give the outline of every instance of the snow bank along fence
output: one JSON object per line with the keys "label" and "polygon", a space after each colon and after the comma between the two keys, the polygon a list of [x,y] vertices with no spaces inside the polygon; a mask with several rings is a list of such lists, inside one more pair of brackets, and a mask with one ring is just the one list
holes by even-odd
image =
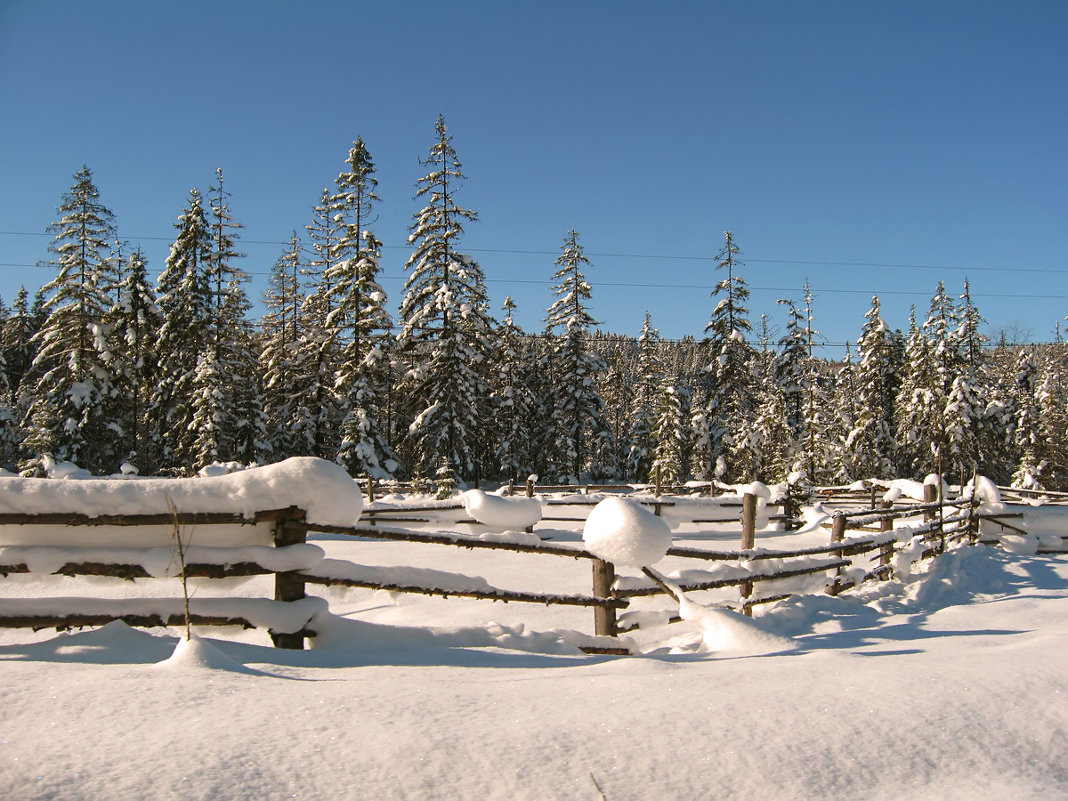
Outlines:
{"label": "snow bank along fence", "polygon": [[305,542],[310,523],[329,524],[357,519],[362,505],[358,488],[337,466],[317,459],[295,458],[275,465],[212,478],[180,479],[107,480],[0,479],[0,576],[23,573],[169,580],[179,594],[186,579],[222,579],[274,574],[274,598],[200,597],[206,585],[201,584],[187,606],[185,597],[0,599],[0,626],[65,629],[101,625],[118,619],[139,627],[178,626],[190,624],[266,628],[278,648],[302,648],[305,637],[314,636],[313,619],[327,608],[325,600],[305,596],[304,571],[324,558],[323,549]]}

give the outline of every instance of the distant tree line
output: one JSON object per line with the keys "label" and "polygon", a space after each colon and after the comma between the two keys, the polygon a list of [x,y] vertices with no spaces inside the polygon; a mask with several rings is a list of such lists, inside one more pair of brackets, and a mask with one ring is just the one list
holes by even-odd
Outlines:
{"label": "distant tree line", "polygon": [[458,201],[465,176],[443,119],[439,117],[415,192],[424,205],[413,217],[404,291],[395,318],[378,279],[382,244],[372,231],[377,184],[373,160],[362,138],[355,141],[333,186],[325,190],[301,236],[294,232],[272,268],[261,319],[252,321],[235,220],[221,169],[205,194],[193,188],[175,222],[176,238],[155,282],[141,252],[125,247],[86,167],[77,172],[50,228],[53,277],[31,300],[23,288],[10,306],[0,305],[0,462],[27,475],[42,474],[45,458],[69,460],[96,473],[186,474],[215,461],[262,463],[302,454],[335,460],[357,476],[473,481],[525,478],[532,471],[551,481],[605,480],[675,484],[689,479],[830,484],[874,477],[919,476],[938,470],[965,481],[975,471],[1018,486],[1064,488],[1068,485],[1066,347],[1062,342],[1022,348],[986,343],[967,281],[959,298],[939,284],[923,322],[912,312],[907,333],[888,328],[875,296],[856,344],[839,363],[818,357],[812,294],[805,285],[801,300],[781,300],[788,314],[784,336],[770,342],[765,321],[755,341],[740,247],[729,231],[715,260],[720,278],[706,331],[678,342],[663,341],[647,312],[638,337],[602,333],[590,311],[589,263],[576,230],[567,232],[555,265],[553,296],[540,333],[521,330],[510,297],[497,317],[491,312],[482,267],[461,248],[464,228],[478,217]]}

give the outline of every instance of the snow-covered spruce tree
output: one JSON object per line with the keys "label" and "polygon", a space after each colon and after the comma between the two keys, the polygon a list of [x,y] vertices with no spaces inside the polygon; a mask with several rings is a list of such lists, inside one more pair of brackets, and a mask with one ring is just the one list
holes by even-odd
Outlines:
{"label": "snow-covered spruce tree", "polygon": [[561,255],[555,262],[557,269],[553,277],[555,299],[546,314],[546,333],[553,338],[553,379],[557,404],[553,416],[557,447],[552,467],[556,478],[561,481],[582,481],[581,476],[594,466],[594,440],[603,437],[607,429],[603,416],[603,401],[597,389],[596,377],[605,367],[604,362],[588,344],[590,329],[597,324],[586,306],[593,292],[583,273],[590,262],[585,256],[576,231],[570,230],[564,239]]}
{"label": "snow-covered spruce tree", "polygon": [[984,321],[971,297],[969,281],[965,278],[964,287],[956,312],[958,327],[949,335],[956,366],[944,414],[946,429],[945,451],[943,455],[944,469],[949,476],[958,476],[965,482],[978,470],[983,470],[981,444],[985,430],[991,423],[984,413],[985,405],[982,399],[986,395],[989,380],[983,344],[986,340],[980,329]]}
{"label": "snow-covered spruce tree", "polygon": [[321,282],[317,288],[306,295],[299,311],[298,324],[300,334],[294,346],[291,367],[294,379],[289,408],[289,425],[295,435],[295,455],[306,455],[332,459],[338,451],[338,404],[335,392],[338,358],[338,345],[334,330],[330,327],[329,292]]}
{"label": "snow-covered spruce tree", "polygon": [[830,469],[831,442],[828,430],[832,411],[826,372],[826,362],[815,357],[814,348],[821,334],[814,326],[813,295],[810,285],[806,280],[804,287],[804,300],[803,319],[807,351],[807,359],[804,372],[804,398],[803,403],[804,431],[799,458],[800,467],[811,486],[831,480]]}
{"label": "snow-covered spruce tree", "polygon": [[101,284],[112,257],[111,244],[115,238],[113,215],[101,202],[88,166],[75,173],[72,188],[64,195],[58,211],[60,218],[47,229],[55,236],[49,250],[55,257],[49,264],[58,270],[56,277],[42,288],[44,321],[32,342],[37,352],[26,377],[32,385],[25,420],[26,437],[25,446],[31,455],[49,454],[72,461],[94,472],[109,472],[117,468],[115,421],[107,419],[107,405],[114,390],[104,317],[111,304]]}
{"label": "snow-covered spruce tree", "polygon": [[895,402],[896,408],[895,413],[898,469],[902,474],[920,477],[932,471],[932,430],[936,424],[937,410],[936,395],[932,388],[934,384],[933,356],[928,340],[923,331],[917,324],[914,306],[909,313],[909,329],[905,349],[905,364]]}
{"label": "snow-covered spruce tree", "polygon": [[[982,455],[982,473],[1000,484],[1008,484],[1019,462],[1016,445],[1017,405],[1016,365],[1018,353],[1001,355],[997,360],[999,365],[985,391],[986,395],[982,414],[986,424],[981,432],[980,450]],[[1013,361],[1008,361],[1010,354]]]}
{"label": "snow-covered spruce tree", "polygon": [[259,364],[263,380],[263,407],[266,417],[266,433],[274,455],[283,458],[298,452],[297,442],[290,426],[291,399],[296,395],[296,374],[293,363],[299,334],[299,314],[304,298],[300,285],[302,262],[300,246],[297,234],[293,232],[290,241],[271,269],[268,288],[263,295],[264,312],[260,339]]}
{"label": "snow-covered spruce tree", "polygon": [[231,193],[225,189],[222,168],[216,169],[216,184],[209,187],[210,210],[207,216],[212,243],[206,274],[212,298],[212,359],[216,367],[214,372],[203,374],[204,380],[214,375],[221,383],[211,388],[211,402],[216,408],[210,413],[219,423],[219,429],[215,432],[213,446],[220,459],[250,461],[255,449],[250,447],[256,422],[248,417],[256,402],[259,390],[256,372],[252,367],[257,360],[251,347],[252,331],[247,315],[251,306],[245,288],[250,276],[234,263],[244,256],[236,250],[235,240],[242,225],[234,220],[230,208]]}
{"label": "snow-covered spruce tree", "polygon": [[786,405],[786,395],[778,384],[771,380],[761,384],[758,390],[758,401],[753,420],[743,433],[750,440],[749,452],[753,454],[753,478],[766,483],[775,483],[786,481],[791,472],[796,459],[797,444],[794,433],[789,424],[789,415]]}
{"label": "snow-covered spruce tree", "polygon": [[654,444],[650,472],[652,481],[658,479],[661,487],[673,487],[680,484],[684,475],[683,452],[686,434],[682,406],[677,388],[665,379],[657,400],[652,436]]}
{"label": "snow-covered spruce tree", "polygon": [[264,399],[264,382],[258,356],[260,343],[259,338],[251,323],[246,318],[240,325],[240,337],[234,344],[248,355],[237,359],[235,366],[236,373],[234,381],[241,391],[235,394],[235,414],[234,429],[228,438],[231,459],[248,464],[261,464],[274,460],[275,452],[268,433],[268,416]]}
{"label": "snow-covered spruce tree", "polygon": [[610,480],[623,480],[628,474],[627,457],[634,447],[630,437],[630,412],[633,405],[634,388],[631,377],[633,371],[629,354],[623,349],[615,349],[605,357],[607,368],[599,374],[598,391],[604,403],[603,418],[610,434],[609,441],[614,448],[601,459],[607,470]]}
{"label": "snow-covered spruce tree", "polygon": [[529,340],[514,319],[515,303],[509,296],[502,307],[505,313],[498,340],[498,347],[495,359],[496,373],[493,380],[492,399],[496,426],[495,455],[498,466],[510,480],[521,481],[534,469],[531,454],[531,423],[535,407],[535,400],[526,381],[530,359]]}
{"label": "snow-covered spruce tree", "polygon": [[143,472],[151,472],[153,466],[148,460],[152,452],[150,431],[152,426],[147,415],[151,397],[156,385],[159,358],[157,340],[162,323],[161,316],[142,252],[138,249],[131,255],[118,292],[118,299],[108,315],[109,325],[120,345],[114,354],[113,365],[116,390],[116,406],[123,434],[121,445],[122,457]]}
{"label": "snow-covered spruce tree", "polygon": [[1016,411],[1014,441],[1017,457],[1016,468],[1011,478],[1011,486],[1028,489],[1043,489],[1043,474],[1046,465],[1039,455],[1042,448],[1037,372],[1033,354],[1029,348],[1020,352],[1017,364],[1014,392]]}
{"label": "snow-covered spruce tree", "polygon": [[1047,488],[1063,490],[1068,472],[1068,443],[1064,434],[1068,429],[1068,395],[1065,384],[1065,346],[1058,338],[1045,349],[1042,360],[1042,379],[1037,392],[1038,411],[1040,423],[1040,443],[1039,458],[1046,463],[1044,474]]}
{"label": "snow-covered spruce tree", "polygon": [[4,319],[0,334],[0,346],[6,367],[7,383],[16,398],[21,397],[22,391],[29,389],[22,386],[23,378],[33,361],[34,353],[33,338],[37,330],[34,315],[30,313],[28,292],[23,285],[19,290],[9,315]]}
{"label": "snow-covered spruce tree", "polygon": [[944,282],[939,282],[936,292],[932,299],[930,310],[922,328],[930,349],[932,376],[930,390],[933,404],[932,425],[927,437],[931,447],[931,464],[936,470],[939,454],[942,458],[943,470],[947,467],[948,450],[946,408],[953,385],[962,368],[956,333],[959,323],[955,301],[945,292]]}
{"label": "snow-covered spruce tree", "polygon": [[198,374],[202,354],[212,346],[213,300],[207,274],[213,247],[199,191],[194,187],[176,225],[178,234],[157,282],[156,295],[162,322],[157,343],[158,363],[158,380],[149,405],[149,416],[154,421],[153,438],[154,464],[167,471],[180,473],[200,468],[198,432],[193,427]]}
{"label": "snow-covered spruce tree", "polygon": [[456,250],[466,222],[477,220],[477,213],[458,205],[456,197],[465,177],[442,116],[435,123],[436,138],[427,158],[419,160],[430,171],[417,182],[416,199],[423,198],[426,204],[415,216],[408,242],[415,247],[405,267],[409,272],[400,311],[401,326],[397,345],[399,356],[408,368],[400,394],[407,400],[407,419],[411,420],[404,445],[410,466],[437,466],[443,457],[462,478],[479,477],[479,454],[486,440],[493,328],[482,269],[471,257]]}
{"label": "snow-covered spruce tree", "polygon": [[700,476],[731,482],[738,482],[753,478],[755,455],[751,451],[752,440],[745,434],[753,420],[756,402],[756,389],[752,370],[755,353],[746,340],[746,333],[751,330],[746,303],[750,293],[740,273],[740,251],[731,233],[726,231],[724,246],[716,256],[718,269],[726,272],[726,277],[719,281],[712,296],[720,298],[705,329],[707,350],[711,357],[707,370],[708,407],[707,411],[709,451],[703,460],[712,466],[713,476]]}
{"label": "snow-covered spruce tree", "polygon": [[547,476],[556,449],[554,419],[554,413],[557,405],[556,390],[552,375],[554,340],[546,331],[541,335],[531,337],[529,362],[524,383],[529,389],[533,402],[528,435],[531,465],[535,472]]}
{"label": "snow-covered spruce tree", "polygon": [[[659,405],[664,388],[664,375],[661,356],[661,339],[658,329],[652,327],[651,316],[647,310],[638,340],[639,351],[637,375],[633,401],[631,408],[629,437],[631,444],[627,462],[627,475],[638,481],[649,481],[656,439],[653,433]],[[676,470],[681,477],[682,468]]]}
{"label": "snow-covered spruce tree", "polygon": [[386,304],[387,297],[378,281],[381,244],[369,229],[373,216],[373,203],[378,201],[374,163],[362,138],[358,138],[350,149],[345,170],[336,178],[337,192],[331,199],[331,206],[340,229],[334,251],[336,259],[327,276],[335,297],[330,326],[337,334],[342,351],[335,382],[335,393],[339,399],[340,439],[337,461],[353,474],[365,474],[375,478],[390,478],[396,466],[386,429],[380,422],[384,418],[382,401],[393,389],[387,385],[387,355],[389,335],[392,323]]}
{"label": "snow-covered spruce tree", "polygon": [[778,301],[787,307],[788,312],[786,332],[779,341],[779,351],[774,363],[774,383],[781,395],[785,426],[783,430],[786,440],[777,446],[777,458],[782,460],[788,473],[793,467],[795,458],[800,459],[810,480],[814,472],[815,454],[805,456],[804,452],[809,441],[807,406],[810,394],[809,382],[813,379],[810,364],[809,349],[809,336],[805,326],[805,316],[790,299]]}
{"label": "snow-covered spruce tree", "polygon": [[340,402],[334,390],[341,358],[340,333],[336,327],[332,279],[338,259],[336,247],[341,234],[340,222],[333,210],[329,191],[324,188],[321,201],[314,209],[312,222],[307,227],[311,241],[311,253],[301,269],[309,288],[298,313],[298,325],[300,333],[294,346],[292,368],[295,374],[294,395],[291,399],[289,424],[296,435],[296,454],[333,459],[339,446]]}
{"label": "snow-covered spruce tree", "polygon": [[828,434],[828,440],[831,444],[828,468],[830,474],[829,481],[836,483],[846,483],[851,481],[855,472],[852,452],[844,446],[855,427],[859,414],[856,378],[856,369],[850,345],[847,341],[845,348],[845,355],[842,364],[834,378],[831,395],[831,421]]}
{"label": "snow-covered spruce tree", "polygon": [[873,478],[889,478],[893,476],[895,451],[894,428],[894,401],[898,390],[894,348],[891,335],[881,316],[881,308],[878,296],[874,296],[871,309],[865,314],[866,321],[857,344],[856,390],[857,394],[857,416],[845,442],[845,447],[851,451],[852,479]]}

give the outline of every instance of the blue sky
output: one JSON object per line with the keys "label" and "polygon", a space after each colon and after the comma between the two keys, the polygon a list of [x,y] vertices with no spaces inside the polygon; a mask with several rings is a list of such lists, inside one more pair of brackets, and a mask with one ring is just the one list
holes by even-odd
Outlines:
{"label": "blue sky", "polygon": [[728,228],[742,248],[754,325],[765,312],[779,333],[785,319],[777,298],[799,298],[806,278],[816,291],[816,324],[830,344],[856,340],[873,293],[879,293],[889,323],[904,327],[912,303],[922,319],[939,279],[958,295],[966,275],[988,326],[1045,340],[1068,312],[1068,103],[1068,3],[1049,2],[877,2],[556,2],[182,2],[0,0],[0,295],[9,302],[20,283],[33,290],[53,276],[35,263],[48,258],[45,231],[76,170],[87,163],[124,239],[143,247],[153,274],[162,269],[175,221],[193,185],[206,191],[218,166],[224,170],[256,300],[285,239],[309,223],[312,207],[340,170],[353,139],[362,135],[376,162],[381,200],[374,232],[384,241],[383,282],[394,308],[400,301],[415,187],[438,113],[444,114],[468,178],[459,200],[480,213],[462,244],[482,264],[495,308],[512,294],[522,326],[539,330],[551,297],[552,263],[569,228],[577,229],[590,258],[594,315],[612,332],[638,334],[646,310],[665,337],[700,336],[713,308],[714,257]]}

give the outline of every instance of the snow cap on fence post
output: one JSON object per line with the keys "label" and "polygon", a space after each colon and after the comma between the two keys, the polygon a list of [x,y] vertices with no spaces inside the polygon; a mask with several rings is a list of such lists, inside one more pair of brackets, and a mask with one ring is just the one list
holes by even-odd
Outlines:
{"label": "snow cap on fence post", "polygon": [[591,510],[583,530],[583,540],[587,549],[596,556],[607,562],[635,567],[651,566],[662,559],[671,544],[671,532],[666,522],[634,501],[619,497],[607,497]]}

